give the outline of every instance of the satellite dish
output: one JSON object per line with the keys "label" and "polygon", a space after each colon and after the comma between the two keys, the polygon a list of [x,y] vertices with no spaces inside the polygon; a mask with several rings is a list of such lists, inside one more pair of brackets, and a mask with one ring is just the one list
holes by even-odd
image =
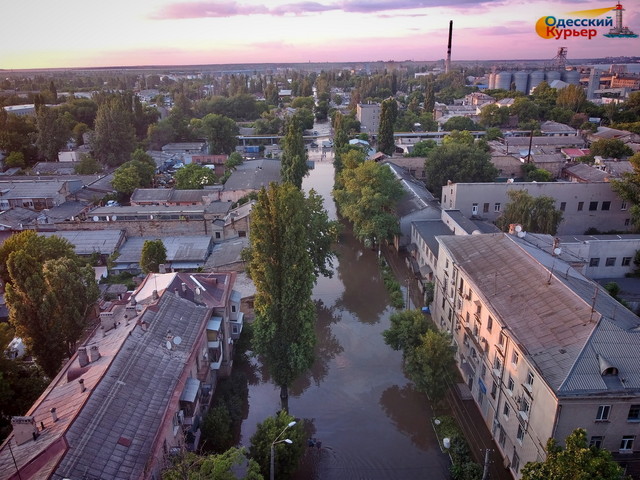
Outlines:
{"label": "satellite dish", "polygon": [[93,220],[94,222],[98,222],[99,221],[99,217],[97,216],[93,216]]}
{"label": "satellite dish", "polygon": [[554,254],[556,255],[560,255],[562,251],[563,250],[559,247],[556,247],[553,251]]}
{"label": "satellite dish", "polygon": [[172,345],[171,341],[167,340],[166,343],[166,347],[169,351],[170,350],[172,349]]}
{"label": "satellite dish", "polygon": [[116,215],[112,215],[111,219],[112,221],[116,221],[117,220],[117,216]]}
{"label": "satellite dish", "polygon": [[522,231],[522,226],[520,225],[516,225],[515,230],[515,231],[519,233],[520,232]]}
{"label": "satellite dish", "polygon": [[176,345],[180,345],[182,341],[181,337],[177,336],[173,338],[173,343]]}
{"label": "satellite dish", "polygon": [[524,238],[526,234],[526,232],[522,231],[521,231],[517,233],[517,236],[520,238]]}

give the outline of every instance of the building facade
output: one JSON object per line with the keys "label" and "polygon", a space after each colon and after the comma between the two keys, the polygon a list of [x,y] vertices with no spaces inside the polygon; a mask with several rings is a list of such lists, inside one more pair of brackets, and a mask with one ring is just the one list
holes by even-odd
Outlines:
{"label": "building facade", "polygon": [[380,126],[381,106],[376,104],[358,104],[356,110],[356,117],[361,126],[361,132],[370,134],[377,135]]}

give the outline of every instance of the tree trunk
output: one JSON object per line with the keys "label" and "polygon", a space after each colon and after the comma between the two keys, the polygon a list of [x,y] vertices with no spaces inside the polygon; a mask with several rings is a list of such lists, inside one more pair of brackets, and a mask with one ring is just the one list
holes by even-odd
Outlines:
{"label": "tree trunk", "polygon": [[286,412],[288,413],[288,389],[287,385],[281,385],[280,387],[281,409]]}

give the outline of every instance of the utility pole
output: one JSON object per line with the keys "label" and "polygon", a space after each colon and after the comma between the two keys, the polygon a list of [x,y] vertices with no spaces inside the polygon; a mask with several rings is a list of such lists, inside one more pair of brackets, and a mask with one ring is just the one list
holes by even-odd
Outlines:
{"label": "utility pole", "polygon": [[488,449],[485,449],[485,455],[483,473],[482,480],[488,480],[489,478],[489,459],[490,449],[486,448]]}

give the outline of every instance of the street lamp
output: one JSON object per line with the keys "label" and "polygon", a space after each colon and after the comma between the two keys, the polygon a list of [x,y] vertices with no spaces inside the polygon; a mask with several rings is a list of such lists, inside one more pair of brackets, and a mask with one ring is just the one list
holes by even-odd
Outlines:
{"label": "street lamp", "polygon": [[292,421],[287,424],[287,425],[274,440],[271,445],[270,450],[270,480],[274,480],[275,476],[275,445],[282,443],[291,444],[294,442],[287,438],[280,440],[280,438],[284,433],[287,429],[293,426],[298,422]]}

